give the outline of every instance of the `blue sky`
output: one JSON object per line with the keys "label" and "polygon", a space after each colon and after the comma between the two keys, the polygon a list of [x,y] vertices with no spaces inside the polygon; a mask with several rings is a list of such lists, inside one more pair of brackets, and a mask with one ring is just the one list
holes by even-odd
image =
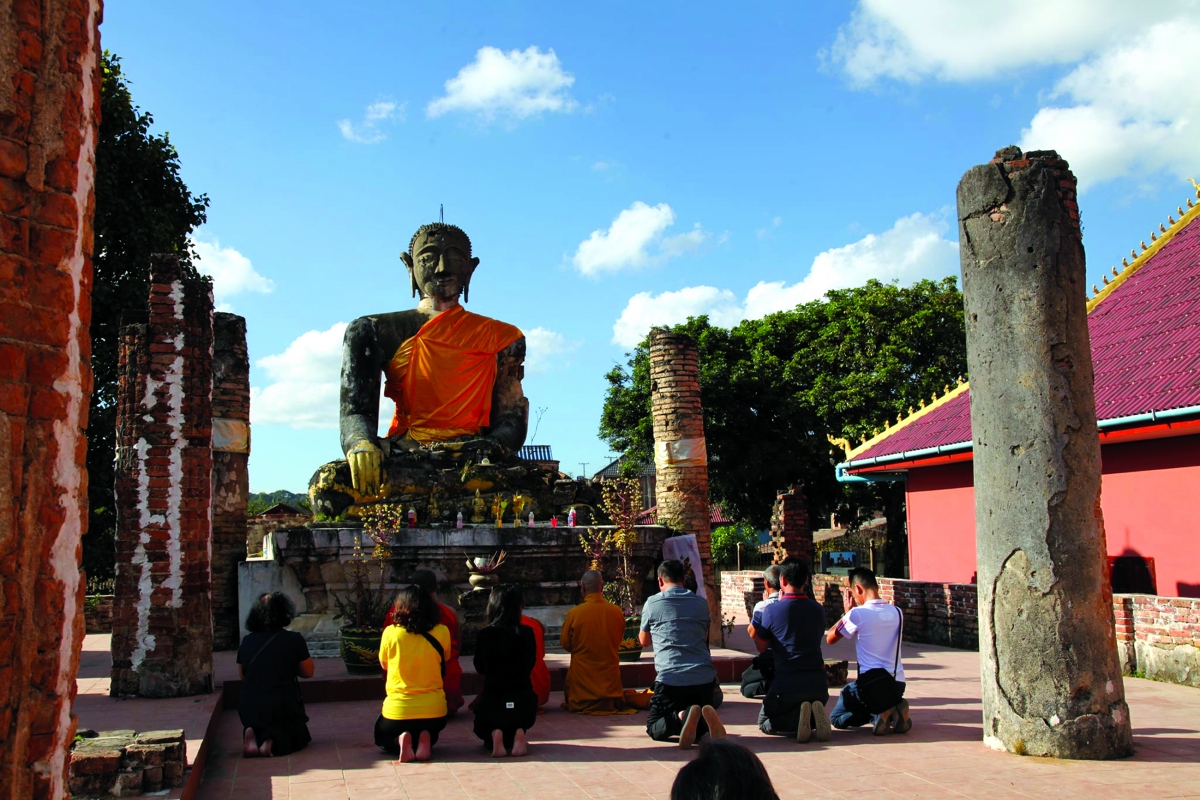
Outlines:
{"label": "blue sky", "polygon": [[444,215],[469,233],[480,262],[468,309],[521,326],[530,341],[525,390],[534,410],[546,408],[533,443],[551,445],[567,472],[596,471],[610,454],[596,434],[607,372],[649,328],[705,312],[724,325],[789,307],[872,277],[904,283],[958,273],[954,194],[961,174],[1007,144],[1059,149],[1078,175],[1090,281],[1095,282],[1193,194],[1187,177],[1200,177],[1200,89],[1189,77],[1200,64],[1200,6],[1195,1],[1013,0],[1001,16],[985,4],[935,0],[867,0],[847,4],[605,3],[602,12],[561,3],[352,4],[111,1],[106,3],[101,45],[121,56],[136,101],[177,146],[189,188],[212,198],[209,221],[196,235],[202,268],[214,275],[219,306],[246,316],[253,371],[251,489],[302,491],[316,466],[339,456],[336,402],[341,330],[355,316],[413,306],[400,254],[418,225]]}

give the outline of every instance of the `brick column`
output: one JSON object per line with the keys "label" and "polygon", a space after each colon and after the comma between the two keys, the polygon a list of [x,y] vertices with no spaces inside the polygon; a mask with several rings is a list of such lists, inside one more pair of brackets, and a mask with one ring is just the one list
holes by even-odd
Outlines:
{"label": "brick column", "polygon": [[699,548],[710,612],[710,634],[712,643],[722,643],[719,588],[715,583],[711,555],[711,526],[706,453],[696,345],[688,336],[654,328],[650,334],[650,363],[652,387],[652,414],[655,445],[657,520],[677,531],[695,535]]}
{"label": "brick column", "polygon": [[113,623],[111,694],[156,697],[184,696],[212,690],[211,544],[213,325],[211,284],[205,279],[184,278],[175,256],[153,256],[151,267],[150,314],[147,324],[124,327],[120,344],[116,472],[117,533]]}
{"label": "brick column", "polygon": [[71,710],[83,633],[83,584],[80,568],[80,542],[87,520],[86,420],[92,381],[89,338],[93,194],[100,85],[99,0],[0,1],[0,246],[0,799],[66,797],[68,748],[76,726]]}
{"label": "brick column", "polygon": [[250,406],[249,368],[245,318],[232,314],[220,312],[214,314],[213,396],[212,555],[212,597],[214,650],[235,650],[240,643],[238,613],[237,564],[246,559],[248,482],[248,458],[250,450],[249,410]]}
{"label": "brick column", "polygon": [[811,566],[813,562],[814,550],[813,536],[807,512],[806,499],[802,487],[794,486],[778,494],[770,525],[771,538],[774,554],[773,563],[779,564],[787,557],[798,557],[804,559]]}

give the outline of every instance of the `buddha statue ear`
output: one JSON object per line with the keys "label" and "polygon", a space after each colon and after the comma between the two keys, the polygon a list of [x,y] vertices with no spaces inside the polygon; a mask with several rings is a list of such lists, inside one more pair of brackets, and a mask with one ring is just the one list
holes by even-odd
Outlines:
{"label": "buddha statue ear", "polygon": [[400,257],[407,269],[410,276],[411,291],[413,297],[417,297],[420,293],[420,289],[416,280],[414,266],[412,258],[410,254],[406,252],[401,252]]}
{"label": "buddha statue ear", "polygon": [[480,260],[476,257],[472,257],[470,260],[470,269],[464,280],[463,285],[462,299],[463,303],[469,302],[469,284],[474,271],[478,267]]}

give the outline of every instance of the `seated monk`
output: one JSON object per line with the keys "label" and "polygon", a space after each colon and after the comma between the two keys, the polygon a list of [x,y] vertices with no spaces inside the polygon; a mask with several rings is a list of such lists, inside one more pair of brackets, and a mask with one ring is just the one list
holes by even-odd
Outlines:
{"label": "seated monk", "polygon": [[565,706],[569,711],[590,714],[634,713],[634,709],[626,709],[619,665],[618,649],[624,634],[625,622],[621,609],[604,598],[602,591],[604,584],[601,572],[589,570],[583,574],[580,585],[584,600],[568,612],[562,627],[560,642],[562,647],[572,655],[564,686]]}
{"label": "seated monk", "polygon": [[[340,426],[342,448],[348,460],[323,484],[312,487],[317,493],[330,488],[349,494],[353,502],[376,497],[387,483],[386,460],[424,457],[421,451],[447,451],[477,459],[514,454],[525,441],[529,406],[521,387],[526,344],[522,332],[515,326],[468,312],[459,303],[468,299],[470,279],[480,260],[471,256],[470,239],[457,226],[434,223],[420,227],[402,258],[409,271],[413,293],[421,298],[416,309],[359,317],[345,331],[341,377]],[[395,402],[395,414],[386,438],[376,436],[381,376],[385,395]],[[313,508],[321,513],[340,514],[343,508]]]}

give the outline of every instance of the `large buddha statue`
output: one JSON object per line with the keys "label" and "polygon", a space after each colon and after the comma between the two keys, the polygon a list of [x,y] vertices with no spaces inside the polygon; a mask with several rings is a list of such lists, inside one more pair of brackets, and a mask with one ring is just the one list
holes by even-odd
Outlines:
{"label": "large buddha statue", "polygon": [[[435,472],[464,467],[463,463],[486,464],[508,461],[525,441],[529,408],[521,386],[526,345],[523,333],[515,326],[466,311],[470,280],[480,260],[472,256],[470,238],[458,227],[439,222],[421,226],[401,257],[409,272],[413,294],[421,297],[416,309],[358,317],[348,326],[344,339],[341,378],[340,421],[341,445],[347,461],[333,462],[319,469],[310,486],[315,512],[338,516],[348,505],[422,493],[432,488],[418,484],[441,481]],[[393,418],[386,437],[377,435],[381,379],[384,395],[396,404]]]}

